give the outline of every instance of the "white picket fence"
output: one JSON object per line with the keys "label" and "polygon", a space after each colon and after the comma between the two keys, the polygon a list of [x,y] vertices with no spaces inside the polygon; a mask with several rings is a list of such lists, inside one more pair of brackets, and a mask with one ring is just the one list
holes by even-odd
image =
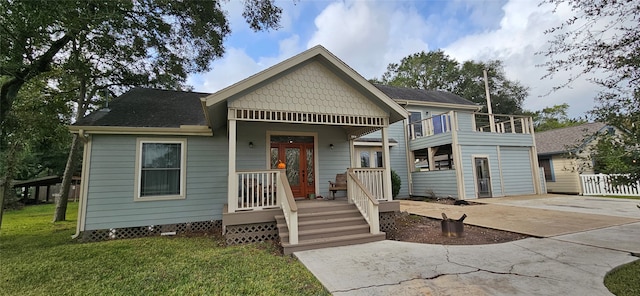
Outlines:
{"label": "white picket fence", "polygon": [[640,181],[637,181],[635,185],[612,185],[612,179],[616,175],[597,174],[585,175],[580,175],[581,184],[583,191],[583,195],[595,196],[600,195],[632,196],[640,196]]}

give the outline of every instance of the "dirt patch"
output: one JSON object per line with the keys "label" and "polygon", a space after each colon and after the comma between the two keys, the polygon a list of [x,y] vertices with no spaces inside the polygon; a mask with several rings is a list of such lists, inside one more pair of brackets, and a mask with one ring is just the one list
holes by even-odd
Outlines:
{"label": "dirt patch", "polygon": [[[471,245],[490,244],[508,242],[526,238],[530,236],[511,232],[492,229],[465,224],[462,237],[447,237],[442,234],[441,220],[410,214],[405,212],[396,214],[396,228],[386,231],[386,238],[390,240],[431,244],[456,245]],[[457,219],[458,217],[449,217]]]}

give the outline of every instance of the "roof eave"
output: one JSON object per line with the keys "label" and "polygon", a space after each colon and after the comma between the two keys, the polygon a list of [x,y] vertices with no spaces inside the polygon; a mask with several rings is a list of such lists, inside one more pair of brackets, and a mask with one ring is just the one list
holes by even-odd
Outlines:
{"label": "roof eave", "polygon": [[103,134],[136,135],[179,135],[202,136],[212,136],[213,133],[210,127],[197,125],[182,125],[178,128],[174,127],[134,127],[112,126],[77,126],[73,125],[68,127],[71,132],[81,134]]}
{"label": "roof eave", "polygon": [[433,102],[429,102],[412,100],[398,99],[394,99],[399,104],[419,106],[438,107],[450,109],[452,108],[457,109],[461,109],[474,111],[478,111],[482,109],[482,105],[475,105],[457,104],[449,103]]}

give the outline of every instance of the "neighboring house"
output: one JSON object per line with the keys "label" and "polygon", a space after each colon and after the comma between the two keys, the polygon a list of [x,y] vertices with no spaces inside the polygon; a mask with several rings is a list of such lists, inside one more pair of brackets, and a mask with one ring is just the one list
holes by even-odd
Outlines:
{"label": "neighboring house", "polygon": [[571,127],[555,129],[536,133],[536,143],[538,155],[538,161],[544,172],[546,181],[547,191],[555,193],[582,194],[582,191],[579,174],[594,174],[593,165],[588,155],[589,147],[595,144],[596,135],[603,132],[616,133],[616,128],[599,122],[594,122]]}
{"label": "neighboring house", "polygon": [[[317,46],[213,94],[135,88],[109,103],[111,108],[94,112],[69,128],[86,141],[84,153],[82,195],[79,211],[77,234],[89,240],[146,235],[153,233],[208,229],[221,222],[229,243],[241,243],[281,237],[286,253],[296,250],[295,246],[324,246],[383,239],[380,232],[393,223],[391,212],[399,211],[399,202],[392,200],[390,169],[394,169],[402,178],[401,198],[414,194],[423,195],[424,188],[461,198],[536,193],[536,167],[530,119],[509,117],[511,121],[491,126],[492,132],[480,132],[484,127],[473,119],[485,116],[472,113],[480,107],[464,99],[444,92],[430,92],[373,85],[321,46]],[[347,171],[347,191],[337,193],[351,201],[329,207],[301,199],[317,196],[330,197],[329,183]],[[426,158],[429,171],[416,173],[413,162]],[[329,231],[340,232],[342,241],[332,236]],[[367,227],[364,234],[352,232],[363,226]],[[330,219],[325,215],[337,215]]]}

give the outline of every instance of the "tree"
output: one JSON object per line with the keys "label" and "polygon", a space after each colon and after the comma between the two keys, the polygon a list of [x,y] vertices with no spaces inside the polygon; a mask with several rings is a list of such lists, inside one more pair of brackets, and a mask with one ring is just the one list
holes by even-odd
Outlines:
{"label": "tree", "polygon": [[535,131],[538,132],[560,128],[580,125],[588,122],[584,119],[569,118],[567,111],[570,106],[566,103],[555,105],[551,107],[546,107],[538,111],[527,111],[524,113],[532,117]]}
{"label": "tree", "polygon": [[[75,95],[80,96],[77,116],[85,116],[82,112],[88,108],[84,103],[94,98],[101,89],[112,88],[121,93],[132,85],[184,87],[184,82],[188,73],[209,70],[210,61],[224,54],[223,40],[230,32],[225,13],[221,8],[219,1],[172,1],[152,0],[130,1],[28,1],[10,0],[0,2],[0,48],[4,54],[0,58],[0,144],[2,151],[10,151],[7,138],[17,127],[9,123],[9,114],[22,87],[31,80],[58,67],[69,71],[59,86],[69,86],[63,91],[76,90]],[[246,0],[243,15],[253,30],[278,29],[281,9],[275,5],[273,0]],[[2,181],[9,185],[15,171],[15,163],[9,161],[3,171]],[[122,84],[116,77],[128,82]],[[3,194],[0,198],[0,206],[3,200]]]}
{"label": "tree", "polygon": [[[14,108],[8,112],[6,124],[10,125],[12,132],[7,134],[4,140],[7,145],[0,158],[0,166],[4,172],[8,169],[12,169],[12,174],[21,179],[27,179],[62,173],[64,169],[64,161],[66,157],[70,135],[66,127],[70,122],[70,108],[60,96],[53,96],[44,74],[25,83],[14,103]],[[11,204],[16,197],[15,190],[10,186],[5,186],[3,196],[6,200],[3,204]]]}
{"label": "tree", "polygon": [[[503,63],[497,60],[485,62],[466,61],[461,64],[440,50],[426,53],[422,52],[410,55],[402,59],[398,64],[394,63],[389,64],[379,83],[395,86],[446,91],[454,93],[475,103],[486,105],[484,77],[483,71],[487,69],[489,80],[489,85],[493,114],[522,114],[522,104],[528,93],[528,88],[515,81],[507,79],[503,69]],[[488,111],[485,105],[483,113]]]}
{"label": "tree", "polygon": [[[629,173],[625,183],[634,183],[640,179],[640,114],[640,17],[640,5],[633,1],[613,0],[572,0],[568,1],[556,0],[547,0],[543,2],[557,6],[568,5],[576,15],[561,24],[544,32],[554,37],[550,40],[548,49],[539,53],[547,57],[548,61],[542,65],[548,70],[543,78],[553,79],[557,72],[578,72],[557,86],[553,90],[561,89],[568,86],[578,79],[584,77],[603,88],[596,97],[597,105],[591,113],[596,119],[617,127],[625,133],[619,141],[598,145],[593,157],[600,159],[602,171],[610,173]],[[606,165],[609,160],[617,162],[622,159],[627,165],[623,166],[613,163]],[[621,153],[619,157],[607,157],[617,153]]]}

